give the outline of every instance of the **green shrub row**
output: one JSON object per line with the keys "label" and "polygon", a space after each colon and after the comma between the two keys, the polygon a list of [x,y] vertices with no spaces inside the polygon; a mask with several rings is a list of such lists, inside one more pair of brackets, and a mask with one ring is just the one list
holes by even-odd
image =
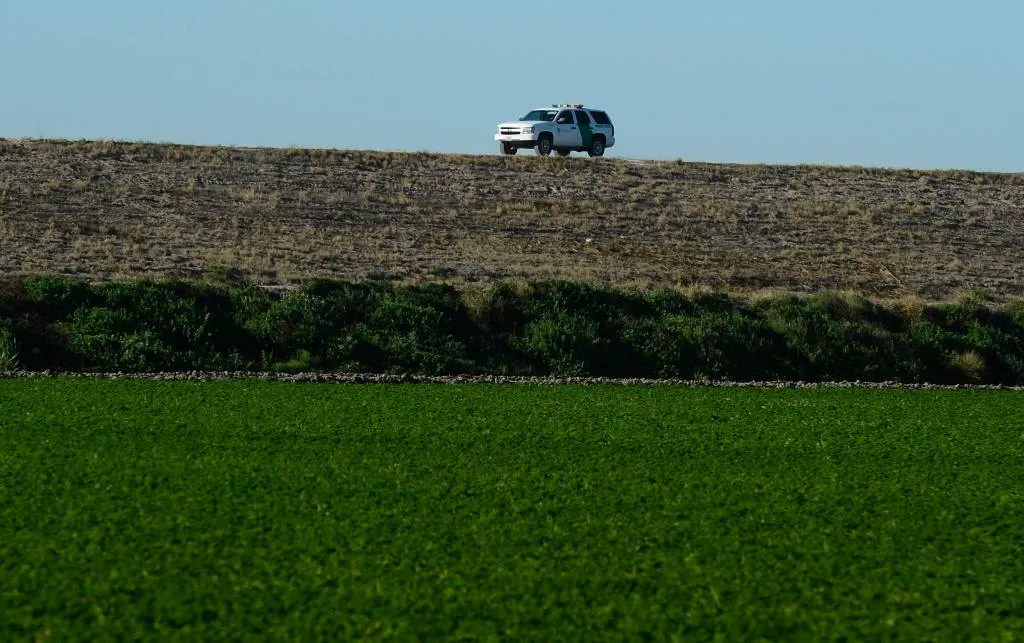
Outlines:
{"label": "green shrub row", "polygon": [[850,294],[826,293],[805,297],[786,294],[748,302],[719,294],[688,295],[672,292],[632,293],[575,282],[549,281],[521,285],[499,284],[484,290],[458,290],[450,285],[398,286],[375,282],[314,281],[282,294],[243,284],[215,285],[199,282],[89,284],[67,278],[46,276],[4,283],[0,293],[0,368],[121,371],[213,370],[327,371],[453,374],[543,375],[753,380],[836,380],[1024,384],[1024,302],[996,307],[977,297],[942,305],[887,307]]}

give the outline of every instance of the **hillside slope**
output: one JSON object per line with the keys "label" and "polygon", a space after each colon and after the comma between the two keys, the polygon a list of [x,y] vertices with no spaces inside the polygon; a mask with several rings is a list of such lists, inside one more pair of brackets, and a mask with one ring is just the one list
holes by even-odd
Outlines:
{"label": "hillside slope", "polygon": [[60,273],[92,280],[168,276],[192,277],[233,268],[260,285],[285,285],[314,276],[464,283],[557,277],[641,288],[704,286],[740,294],[768,288],[801,292],[844,288],[877,297],[914,295],[935,301],[978,287],[1000,297],[1024,294],[1024,175],[806,166],[752,166],[603,159],[474,156],[290,149],[243,149],[112,142],[0,141],[0,271],[6,275]]}

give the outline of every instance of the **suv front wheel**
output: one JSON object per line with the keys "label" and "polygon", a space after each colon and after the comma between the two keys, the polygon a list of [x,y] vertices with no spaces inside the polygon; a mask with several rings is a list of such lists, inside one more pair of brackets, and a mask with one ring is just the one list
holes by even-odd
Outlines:
{"label": "suv front wheel", "polygon": [[552,137],[548,134],[542,134],[537,142],[536,149],[537,154],[543,156],[549,156],[552,150]]}

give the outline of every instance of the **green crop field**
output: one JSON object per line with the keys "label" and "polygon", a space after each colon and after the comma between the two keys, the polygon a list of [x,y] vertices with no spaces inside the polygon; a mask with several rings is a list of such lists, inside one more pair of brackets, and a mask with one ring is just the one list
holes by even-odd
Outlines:
{"label": "green crop field", "polygon": [[777,390],[469,385],[325,385],[264,382],[161,382],[31,379],[0,381],[0,640],[354,640],[865,640],[1023,640],[1024,632],[1024,395],[1007,391]]}

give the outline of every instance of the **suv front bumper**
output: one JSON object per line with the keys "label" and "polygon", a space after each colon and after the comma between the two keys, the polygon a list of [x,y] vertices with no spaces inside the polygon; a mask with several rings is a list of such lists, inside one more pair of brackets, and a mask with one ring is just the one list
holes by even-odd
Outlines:
{"label": "suv front bumper", "polygon": [[503,134],[499,133],[494,136],[495,141],[516,146],[517,147],[534,147],[536,144],[535,134]]}

